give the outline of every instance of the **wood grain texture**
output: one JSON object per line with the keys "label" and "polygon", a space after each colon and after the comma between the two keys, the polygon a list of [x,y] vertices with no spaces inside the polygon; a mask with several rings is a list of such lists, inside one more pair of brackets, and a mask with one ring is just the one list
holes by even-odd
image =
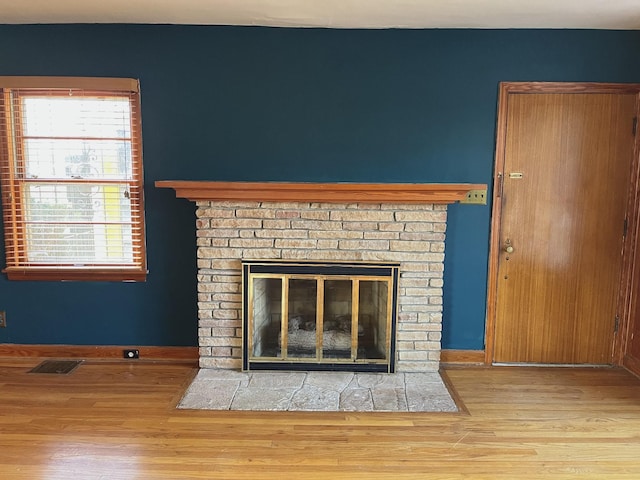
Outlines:
{"label": "wood grain texture", "polygon": [[466,406],[467,413],[445,414],[227,412],[179,410],[174,409],[196,370],[186,365],[85,362],[70,375],[27,374],[35,360],[0,359],[0,477],[4,480],[66,480],[70,478],[124,480],[244,479],[249,480],[281,479],[428,480],[530,480],[539,478],[594,480],[640,479],[640,380],[621,369],[491,368],[450,368],[445,374]]}
{"label": "wood grain texture", "polygon": [[71,88],[102,91],[106,90],[110,91],[115,90],[139,92],[139,80],[135,79],[127,78],[87,77],[74,77],[52,76],[48,77],[38,76],[0,76],[0,88],[35,88],[42,89],[44,84],[50,90],[56,89],[67,90]]}
{"label": "wood grain texture", "polygon": [[[623,227],[626,214],[634,140],[631,130],[636,109],[636,94],[572,94],[513,95],[509,98],[506,130],[500,244],[512,242],[515,252],[500,255],[497,279],[495,346],[493,360],[498,362],[584,363],[612,364],[612,350],[623,268]],[[522,178],[509,178],[512,172],[522,173]]]}
{"label": "wood grain texture", "polygon": [[[585,93],[634,94],[638,100],[640,89],[640,84],[588,83],[548,82],[502,82],[500,86],[497,127],[492,216],[489,264],[486,331],[485,340],[485,362],[492,363],[494,356],[497,288],[498,282],[498,261],[501,255],[500,229],[502,210],[501,188],[504,171],[507,123],[508,99],[514,94],[561,93]],[[636,134],[631,177],[628,210],[628,234],[625,240],[622,278],[620,294],[620,329],[614,340],[613,351],[613,363],[621,366],[627,351],[631,348],[633,343],[630,323],[634,322],[640,310],[637,294],[638,288],[637,244],[639,240],[640,208],[640,163],[638,158],[640,154],[640,135]],[[636,116],[640,118],[640,102],[636,100]],[[640,336],[636,336],[636,341],[640,343]]]}
{"label": "wood grain texture", "polygon": [[632,373],[640,378],[640,361],[636,355],[632,354],[627,354],[623,359],[622,365]]}
{"label": "wood grain texture", "polygon": [[19,344],[0,344],[0,357],[23,357],[46,358],[76,358],[99,359],[122,359],[128,361],[128,359],[123,359],[123,349],[138,349],[140,353],[140,360],[165,360],[190,362],[197,365],[199,354],[197,347],[171,347],[149,346],[88,346],[66,345],[41,345]]}
{"label": "wood grain texture", "polygon": [[441,363],[456,364],[485,364],[485,354],[484,350],[466,350],[444,349],[441,352],[440,359]]}
{"label": "wood grain texture", "polygon": [[491,217],[490,248],[488,266],[487,293],[487,303],[485,329],[485,363],[490,365],[493,361],[495,346],[495,331],[499,260],[502,247],[500,240],[500,226],[502,219],[502,190],[504,171],[504,159],[506,143],[507,120],[509,92],[508,83],[500,83],[498,102],[498,109],[496,131],[496,148],[494,168],[492,212]]}
{"label": "wood grain texture", "polygon": [[468,191],[487,188],[486,184],[374,184],[352,183],[293,183],[265,182],[224,182],[202,181],[156,181],[155,186],[159,188],[173,188],[176,192],[176,196],[194,201],[200,200],[235,201],[281,201],[339,203],[426,203],[449,204],[463,199]]}
{"label": "wood grain texture", "polygon": [[501,82],[501,89],[508,93],[615,93],[613,92],[622,94],[626,93],[637,94],[640,89],[640,84],[636,83],[628,83],[624,84],[618,83],[594,82]]}
{"label": "wood grain texture", "polygon": [[14,281],[109,281],[126,282],[131,281],[142,282],[146,281],[147,273],[146,266],[139,268],[102,268],[82,267],[78,268],[72,267],[25,267],[20,266],[16,267],[8,267],[2,270],[2,273],[6,273],[8,279]]}
{"label": "wood grain texture", "polygon": [[[622,357],[621,364],[640,376],[640,299],[638,295],[640,291],[640,251],[638,244],[640,226],[639,222],[630,227],[630,234],[625,247],[626,255],[635,259],[634,264],[625,273],[625,290],[623,298],[624,309],[623,314],[623,321],[620,327],[620,334],[618,338],[619,348],[619,353]],[[636,197],[631,199],[630,210],[635,208],[635,212],[640,212],[640,174],[635,175],[636,182],[634,186]],[[636,134],[636,160],[640,154],[640,135]],[[640,119],[640,111],[637,114]],[[640,101],[638,107],[640,109]]]}

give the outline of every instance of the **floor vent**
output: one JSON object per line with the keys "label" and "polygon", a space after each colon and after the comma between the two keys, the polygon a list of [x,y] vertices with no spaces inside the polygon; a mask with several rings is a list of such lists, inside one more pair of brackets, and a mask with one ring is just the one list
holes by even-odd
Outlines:
{"label": "floor vent", "polygon": [[27,373],[36,373],[59,374],[68,374],[72,372],[76,367],[82,363],[82,360],[76,361],[62,361],[46,360],[41,363]]}

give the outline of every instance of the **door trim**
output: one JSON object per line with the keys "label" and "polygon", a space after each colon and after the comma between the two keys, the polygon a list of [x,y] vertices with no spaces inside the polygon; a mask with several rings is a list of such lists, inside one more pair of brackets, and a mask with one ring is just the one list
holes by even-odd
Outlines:
{"label": "door trim", "polygon": [[[640,118],[640,84],[630,84],[577,82],[500,82],[499,89],[493,185],[490,243],[488,273],[487,303],[485,329],[485,364],[491,365],[494,357],[498,276],[498,264],[500,249],[500,230],[502,211],[501,197],[505,158],[505,152],[508,100],[510,94],[565,93],[579,93],[636,94],[636,117]],[[620,320],[617,332],[614,336],[612,365],[622,365],[630,335],[631,315],[639,301],[632,293],[634,266],[638,255],[637,242],[639,238],[640,214],[640,132],[635,135],[634,150],[631,169],[627,210],[628,227],[623,248],[622,271],[617,309]]]}

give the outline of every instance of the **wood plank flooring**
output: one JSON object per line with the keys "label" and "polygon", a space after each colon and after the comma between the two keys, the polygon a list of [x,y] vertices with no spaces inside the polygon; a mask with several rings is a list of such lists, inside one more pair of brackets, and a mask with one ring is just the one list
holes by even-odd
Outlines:
{"label": "wood plank flooring", "polygon": [[197,369],[189,364],[87,361],[69,375],[27,374],[40,360],[31,359],[0,359],[0,478],[4,480],[113,479],[368,479],[456,479],[640,479],[640,380],[624,370],[581,368],[450,368],[445,373],[468,411],[456,414],[386,413],[303,413],[187,411],[174,408]]}

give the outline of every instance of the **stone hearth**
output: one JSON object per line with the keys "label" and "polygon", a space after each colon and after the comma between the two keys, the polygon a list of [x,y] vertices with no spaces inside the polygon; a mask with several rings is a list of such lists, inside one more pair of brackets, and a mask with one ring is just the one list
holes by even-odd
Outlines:
{"label": "stone hearth", "polygon": [[377,373],[323,372],[262,372],[248,373],[217,369],[201,369],[177,407],[185,409],[273,411],[311,411],[406,412],[456,412],[457,408],[438,372],[394,374]]}

